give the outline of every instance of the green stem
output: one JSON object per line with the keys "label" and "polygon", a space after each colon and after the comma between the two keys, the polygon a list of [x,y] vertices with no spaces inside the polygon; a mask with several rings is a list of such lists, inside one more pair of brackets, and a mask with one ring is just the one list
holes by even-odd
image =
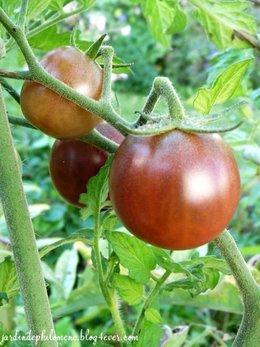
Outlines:
{"label": "green stem", "polygon": [[[27,38],[30,39],[40,33],[47,29],[72,16],[80,13],[86,10],[86,6],[80,6],[80,7],[71,12],[63,12],[60,14],[55,13],[49,20],[45,20],[43,24],[37,26],[31,30],[27,33]],[[12,48],[14,44],[14,40],[10,39],[6,44],[6,48],[7,52]]]}
{"label": "green stem", "polygon": [[164,77],[158,77],[154,79],[153,87],[157,92],[160,95],[166,100],[168,106],[170,117],[174,120],[178,120],[182,119],[185,115],[185,112],[182,104],[176,91],[171,82],[168,78]]}
{"label": "green stem", "polygon": [[232,346],[235,347],[251,347],[259,345],[260,337],[260,288],[257,284],[239,250],[234,240],[228,231],[226,230],[218,236],[215,240],[216,245],[220,250],[222,254],[229,266],[237,283],[239,289],[241,293],[244,305],[244,312],[242,321],[238,333]]}
{"label": "green stem", "polygon": [[94,240],[94,244],[93,248],[95,253],[95,258],[98,277],[99,284],[103,295],[107,304],[109,308],[114,321],[117,333],[120,338],[122,338],[126,335],[123,323],[120,315],[118,301],[116,294],[113,288],[107,288],[106,282],[103,271],[101,255],[99,247],[100,229],[100,215],[98,212],[95,217]]}
{"label": "green stem", "polygon": [[170,276],[171,272],[167,270],[163,275],[157,282],[154,288],[152,289],[144,302],[138,317],[134,328],[132,334],[132,336],[136,336],[139,335],[139,334],[144,316],[146,309],[149,307],[153,300],[156,296],[167,278]]}
{"label": "green stem", "polygon": [[[152,88],[143,109],[140,113],[141,115],[135,125],[136,129],[129,129],[129,133],[134,134],[141,134],[145,135],[161,133],[172,130],[177,128],[177,122],[180,122],[185,116],[185,112],[182,104],[177,93],[169,79],[164,77],[155,77]],[[154,116],[150,116],[160,96],[164,98],[167,104],[169,112],[169,117],[171,121],[168,122],[168,124],[164,125],[160,128],[156,127],[146,127],[145,125],[148,119],[158,123],[161,120],[168,120],[164,117],[160,117],[156,118]],[[144,125],[144,127],[141,126]]]}
{"label": "green stem", "polygon": [[81,138],[81,140],[85,141],[98,147],[110,153],[115,153],[119,146],[118,144],[104,136],[99,132],[95,129],[88,134]]}
{"label": "green stem", "polygon": [[30,1],[26,0],[22,0],[20,12],[19,17],[18,23],[20,27],[23,32],[25,31],[26,15],[27,15],[28,3]]}
{"label": "green stem", "polygon": [[13,98],[19,105],[20,103],[20,96],[17,92],[5,79],[0,77],[0,83],[3,87]]}
{"label": "green stem", "polygon": [[147,117],[143,116],[142,114],[147,114],[147,115],[151,114],[155,107],[158,100],[160,96],[160,94],[158,94],[157,89],[156,91],[153,85],[148,96],[145,104],[141,112],[141,116],[140,117],[138,121],[138,124],[139,126],[145,124],[147,121]]}
{"label": "green stem", "polygon": [[[90,132],[90,133],[86,135],[79,139],[81,140],[94,145],[110,153],[115,153],[119,146],[118,144],[104,136],[99,132],[95,129]],[[8,116],[9,123],[29,128],[36,129],[32,124],[28,122],[25,118],[17,116]]]}
{"label": "green stem", "polygon": [[0,77],[3,77],[13,79],[28,80],[32,80],[32,76],[30,72],[28,71],[9,71],[1,69],[0,70]]}
{"label": "green stem", "polygon": [[145,104],[143,108],[142,112],[149,114],[153,111],[160,96],[160,95],[157,90],[155,90],[154,86],[153,86],[149,94]]}
{"label": "green stem", "polygon": [[32,124],[28,122],[25,118],[17,116],[8,116],[9,123],[16,125],[17,125],[29,128],[36,129]]}
{"label": "green stem", "polygon": [[102,48],[101,53],[103,57],[104,61],[104,73],[103,82],[102,95],[102,99],[103,99],[110,104],[111,102],[111,86],[112,68],[113,56],[114,52],[113,48],[109,46],[107,46]]}
{"label": "green stem", "polygon": [[[40,335],[44,331],[48,334],[54,332],[54,328],[47,295],[44,279],[42,273],[39,255],[37,249],[35,237],[32,224],[30,218],[28,208],[16,158],[9,126],[4,102],[2,94],[2,89],[0,86],[0,127],[1,131],[0,140],[0,170],[1,174],[0,179],[0,194],[4,212],[12,244],[15,262],[22,295],[23,296],[28,325],[34,335]],[[41,342],[41,347],[57,347],[57,343],[54,341]]]}

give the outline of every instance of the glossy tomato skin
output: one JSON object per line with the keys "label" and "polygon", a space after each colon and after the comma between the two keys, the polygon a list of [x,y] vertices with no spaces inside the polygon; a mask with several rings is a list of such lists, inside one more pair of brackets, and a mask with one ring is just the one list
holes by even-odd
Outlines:
{"label": "glossy tomato skin", "polygon": [[174,130],[170,132],[154,136],[128,136],[123,142],[116,153],[111,167],[110,178],[110,196],[114,209],[126,228],[141,239],[159,247],[175,250],[191,249],[204,244],[212,240],[227,227],[237,207],[240,195],[240,180],[238,168],[234,157],[228,145],[217,134],[193,134]]}
{"label": "glossy tomato skin", "polygon": [[[93,129],[101,120],[100,118],[83,109],[77,105],[67,100],[51,90],[42,85],[32,81],[25,81],[21,91],[21,108],[26,118],[35,126],[47,134],[59,139],[73,138],[83,136]],[[77,49],[73,47],[61,47],[51,51],[42,58],[41,63],[45,70],[55,77],[71,87],[80,93],[96,100],[100,99],[102,88],[103,72],[97,64]]]}
{"label": "glossy tomato skin", "polygon": [[[79,207],[83,206],[78,202],[79,200],[80,194],[86,192],[86,186],[89,179],[97,174],[99,170],[105,163],[108,157],[108,153],[94,146],[78,140],[56,140],[52,148],[50,156],[50,172],[53,183],[60,195],[67,201],[73,205]],[[97,128],[103,135],[118,143],[122,143],[124,136],[107,123],[100,123]]]}

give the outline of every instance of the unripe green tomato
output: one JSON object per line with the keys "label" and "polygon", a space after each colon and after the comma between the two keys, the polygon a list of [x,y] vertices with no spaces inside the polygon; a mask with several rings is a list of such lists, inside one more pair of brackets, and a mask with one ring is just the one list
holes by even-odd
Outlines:
{"label": "unripe green tomato", "polygon": [[[102,119],[85,110],[46,87],[38,83],[31,81],[25,81],[21,93],[21,107],[25,116],[33,125],[49,135],[59,139],[69,139],[83,136],[92,130]],[[46,54],[41,61],[41,63],[45,70],[55,77],[82,94],[96,100],[100,98],[102,89],[103,73],[100,67],[94,61],[77,49],[73,47],[62,47],[53,50]]]}

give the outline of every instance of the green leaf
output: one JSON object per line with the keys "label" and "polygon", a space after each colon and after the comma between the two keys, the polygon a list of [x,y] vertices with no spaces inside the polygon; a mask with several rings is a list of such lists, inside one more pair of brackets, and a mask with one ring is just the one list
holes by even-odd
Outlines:
{"label": "green leaf", "polygon": [[230,270],[227,264],[224,260],[220,259],[215,256],[207,256],[203,257],[200,257],[189,261],[185,261],[181,262],[182,266],[197,266],[202,264],[204,269],[213,269],[217,271],[227,275],[231,274]]}
{"label": "green leaf", "polygon": [[138,283],[134,280],[126,276],[118,275],[120,274],[115,274],[113,280],[113,285],[114,285],[123,301],[127,302],[130,305],[135,305],[140,303],[143,297],[143,285],[142,285]]}
{"label": "green leaf", "polygon": [[86,219],[89,217],[98,213],[100,209],[106,205],[106,200],[108,196],[108,180],[110,167],[113,157],[114,156],[110,156],[103,167],[99,170],[98,174],[90,179],[87,186],[87,193],[80,194],[80,202],[86,205],[86,207],[82,208],[80,212],[82,219]]}
{"label": "green leaf", "polygon": [[139,283],[146,284],[150,277],[150,271],[155,268],[156,264],[156,259],[151,248],[143,242],[134,237],[121,232],[116,232],[106,233],[108,241],[111,243],[113,249],[118,256],[121,264],[129,270],[129,276],[134,279]]}
{"label": "green leaf", "polygon": [[95,60],[95,59],[97,56],[105,38],[106,38],[107,34],[106,33],[102,35],[89,47],[85,53],[89,58]]}
{"label": "green leaf", "polygon": [[243,156],[246,160],[250,160],[251,161],[257,165],[260,165],[260,147],[256,145],[248,145],[244,147]]}
{"label": "green leaf", "polygon": [[88,8],[92,6],[96,1],[97,0],[78,0],[78,2],[84,6],[86,8]]}
{"label": "green leaf", "polygon": [[231,65],[220,74],[213,83],[210,88],[200,88],[195,96],[193,100],[193,106],[198,110],[204,114],[208,114],[212,108],[214,104],[220,104],[225,102],[232,98],[240,85],[242,77],[243,77],[253,59],[246,59]]}
{"label": "green leaf", "polygon": [[167,29],[167,34],[169,34],[171,35],[175,33],[180,32],[184,30],[186,26],[187,20],[185,13],[183,12],[178,3],[176,0],[174,5],[172,0],[169,1],[169,4],[171,4],[173,13],[174,13],[174,18],[172,23],[168,30]]}
{"label": "green leaf", "polygon": [[20,0],[0,0],[0,7],[5,11],[8,16],[17,16],[18,13],[19,15],[19,11],[15,10],[20,6],[21,2]]}
{"label": "green leaf", "polygon": [[217,77],[219,75],[227,68],[231,65],[240,61],[242,61],[248,59],[254,59],[254,50],[252,49],[242,49],[244,50],[239,49],[231,48],[233,49],[228,49],[224,51],[218,52],[216,55],[215,53],[213,58],[211,61],[211,66],[208,70],[207,84],[210,84],[214,82],[214,81]]}
{"label": "green leaf", "polygon": [[221,50],[230,47],[242,48],[251,46],[249,42],[240,39],[238,34],[239,32],[251,35],[255,37],[256,35],[256,22],[255,18],[245,12],[246,9],[253,5],[248,1],[226,1],[218,0],[220,1],[203,0],[205,1],[197,0],[192,0],[191,3],[197,7],[197,17],[204,28],[210,40]]}
{"label": "green leaf", "polygon": [[29,39],[29,41],[30,45],[34,48],[41,49],[44,51],[48,51],[61,46],[65,46],[70,44],[70,32],[61,32],[63,33],[58,32],[58,27],[56,26],[52,26]]}
{"label": "green leaf", "polygon": [[226,274],[230,274],[230,271],[227,265],[223,260],[219,259],[214,256],[207,256],[209,257],[204,257],[192,259],[188,261],[181,262],[181,265],[185,270],[186,277],[181,278],[173,281],[165,286],[165,290],[166,289],[171,291],[176,288],[180,288],[188,290],[193,295],[197,295],[210,289],[214,289],[218,283],[220,278],[220,272]]}
{"label": "green leaf", "polygon": [[[53,250],[66,244],[73,243],[77,241],[82,241],[89,244],[92,244],[92,241],[88,239],[85,233],[76,233],[67,237],[66,239],[62,239],[52,243],[44,247],[40,250],[40,256],[41,258]],[[93,231],[92,230],[88,230],[86,231],[92,234],[93,234]]]}
{"label": "green leaf", "polygon": [[250,246],[247,246],[243,247],[240,249],[242,254],[245,256],[253,256],[257,254],[260,254],[260,245],[254,245]]}
{"label": "green leaf", "polygon": [[[62,10],[65,3],[66,2],[68,1],[64,0],[52,0],[51,5],[50,3],[50,8],[54,9],[54,10],[58,11]],[[71,0],[70,2],[72,2]]]}
{"label": "green leaf", "polygon": [[255,89],[255,90],[251,92],[250,97],[250,98],[254,104],[257,109],[259,110],[260,108],[260,88],[259,88]]}
{"label": "green leaf", "polygon": [[33,19],[38,16],[49,6],[52,1],[53,0],[29,0],[27,14],[27,19],[29,20]]}
{"label": "green leaf", "polygon": [[188,335],[189,327],[184,325],[180,326],[177,326],[173,328],[171,328],[167,326],[163,326],[164,330],[164,335],[161,341],[162,343],[163,341],[163,347],[182,347],[186,340]]}
{"label": "green leaf", "polygon": [[[115,55],[113,57],[113,63],[112,61],[113,67],[113,73],[117,74],[126,73],[124,74],[129,74],[133,72],[126,62],[120,58]],[[102,66],[103,68],[103,60],[104,60],[102,55],[96,59],[96,62]],[[130,65],[134,65],[132,64],[130,63]]]}
{"label": "green leaf", "polygon": [[201,308],[205,309],[206,308],[214,310],[233,313],[238,314],[242,314],[243,310],[243,306],[239,291],[237,287],[234,282],[230,276],[225,276],[213,290],[208,291],[202,295],[193,296],[189,291],[182,289],[174,289],[170,292],[165,292],[161,294],[160,299],[162,304],[171,302],[172,305],[184,306],[185,307],[189,306],[194,307]]}
{"label": "green leaf", "polygon": [[111,211],[105,211],[107,212],[103,215],[102,224],[102,230],[105,231],[115,230],[118,225],[120,225],[119,222],[118,218],[115,213],[114,210],[109,210]]}
{"label": "green leaf", "polygon": [[180,263],[174,262],[169,253],[165,250],[159,248],[153,247],[153,251],[155,256],[156,256],[156,260],[157,264],[161,266],[161,267],[174,273],[188,273],[188,272]]}
{"label": "green leaf", "polygon": [[73,290],[67,300],[55,300],[55,304],[51,308],[55,318],[62,316],[70,315],[76,312],[95,306],[101,307],[106,305],[105,300],[103,296],[99,287],[96,282],[96,275],[90,267],[86,267],[85,271],[79,275],[79,279],[77,288]]}
{"label": "green leaf", "polygon": [[59,258],[56,264],[55,269],[55,276],[57,279],[62,285],[64,296],[66,298],[68,298],[74,286],[76,278],[77,272],[78,258],[78,254],[75,248],[70,249],[72,250],[65,250]]}
{"label": "green leaf", "polygon": [[169,28],[171,28],[174,20],[175,14],[174,9],[169,6],[166,1],[154,0],[142,0],[141,3],[142,9],[148,25],[149,30],[156,40],[158,40],[164,47],[170,48],[170,41],[171,37],[168,32]]}
{"label": "green leaf", "polygon": [[8,255],[0,264],[0,306],[4,304],[4,301],[8,302],[19,290],[18,280],[17,277],[15,265],[14,266],[14,261]]}
{"label": "green leaf", "polygon": [[150,322],[145,319],[143,323],[143,327],[142,327],[138,342],[133,346],[140,347],[148,346],[151,347],[158,347],[160,344],[160,340],[163,334],[163,332],[160,326],[156,324]]}
{"label": "green leaf", "polygon": [[152,323],[156,324],[160,324],[162,320],[161,317],[160,312],[157,310],[153,308],[149,308],[145,310],[145,316],[146,320]]}

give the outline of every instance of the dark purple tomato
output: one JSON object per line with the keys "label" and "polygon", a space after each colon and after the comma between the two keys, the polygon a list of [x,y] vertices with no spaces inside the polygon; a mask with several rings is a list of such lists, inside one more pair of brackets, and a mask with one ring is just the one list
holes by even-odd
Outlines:
{"label": "dark purple tomato", "polygon": [[114,208],[123,225],[131,232],[141,239],[159,247],[176,250],[190,249],[204,244],[212,240],[227,227],[237,207],[240,195],[240,178],[237,164],[230,148],[218,134],[193,134],[174,130],[163,134],[154,136],[127,136],[116,153],[111,167],[110,178],[110,197]]}
{"label": "dark purple tomato", "polygon": [[[78,140],[56,140],[52,148],[50,156],[50,172],[53,183],[60,195],[67,201],[73,205],[79,207],[83,206],[78,202],[79,200],[80,194],[86,192],[86,186],[89,179],[97,174],[99,170],[105,163],[108,157],[108,153],[105,151],[94,146]],[[95,128],[103,134],[103,135],[120,144],[123,140],[124,136],[107,123],[101,123]]]}
{"label": "dark purple tomato", "polygon": [[[35,126],[47,134],[59,139],[69,139],[83,136],[92,130],[102,119],[85,110],[74,103],[64,98],[50,89],[40,84],[33,81],[25,81],[21,93],[21,108],[26,118]],[[91,59],[79,50],[73,47],[61,47],[51,51],[44,56],[41,63],[45,70],[55,77],[82,94],[96,100],[100,98],[102,90],[103,72],[99,66]]]}

